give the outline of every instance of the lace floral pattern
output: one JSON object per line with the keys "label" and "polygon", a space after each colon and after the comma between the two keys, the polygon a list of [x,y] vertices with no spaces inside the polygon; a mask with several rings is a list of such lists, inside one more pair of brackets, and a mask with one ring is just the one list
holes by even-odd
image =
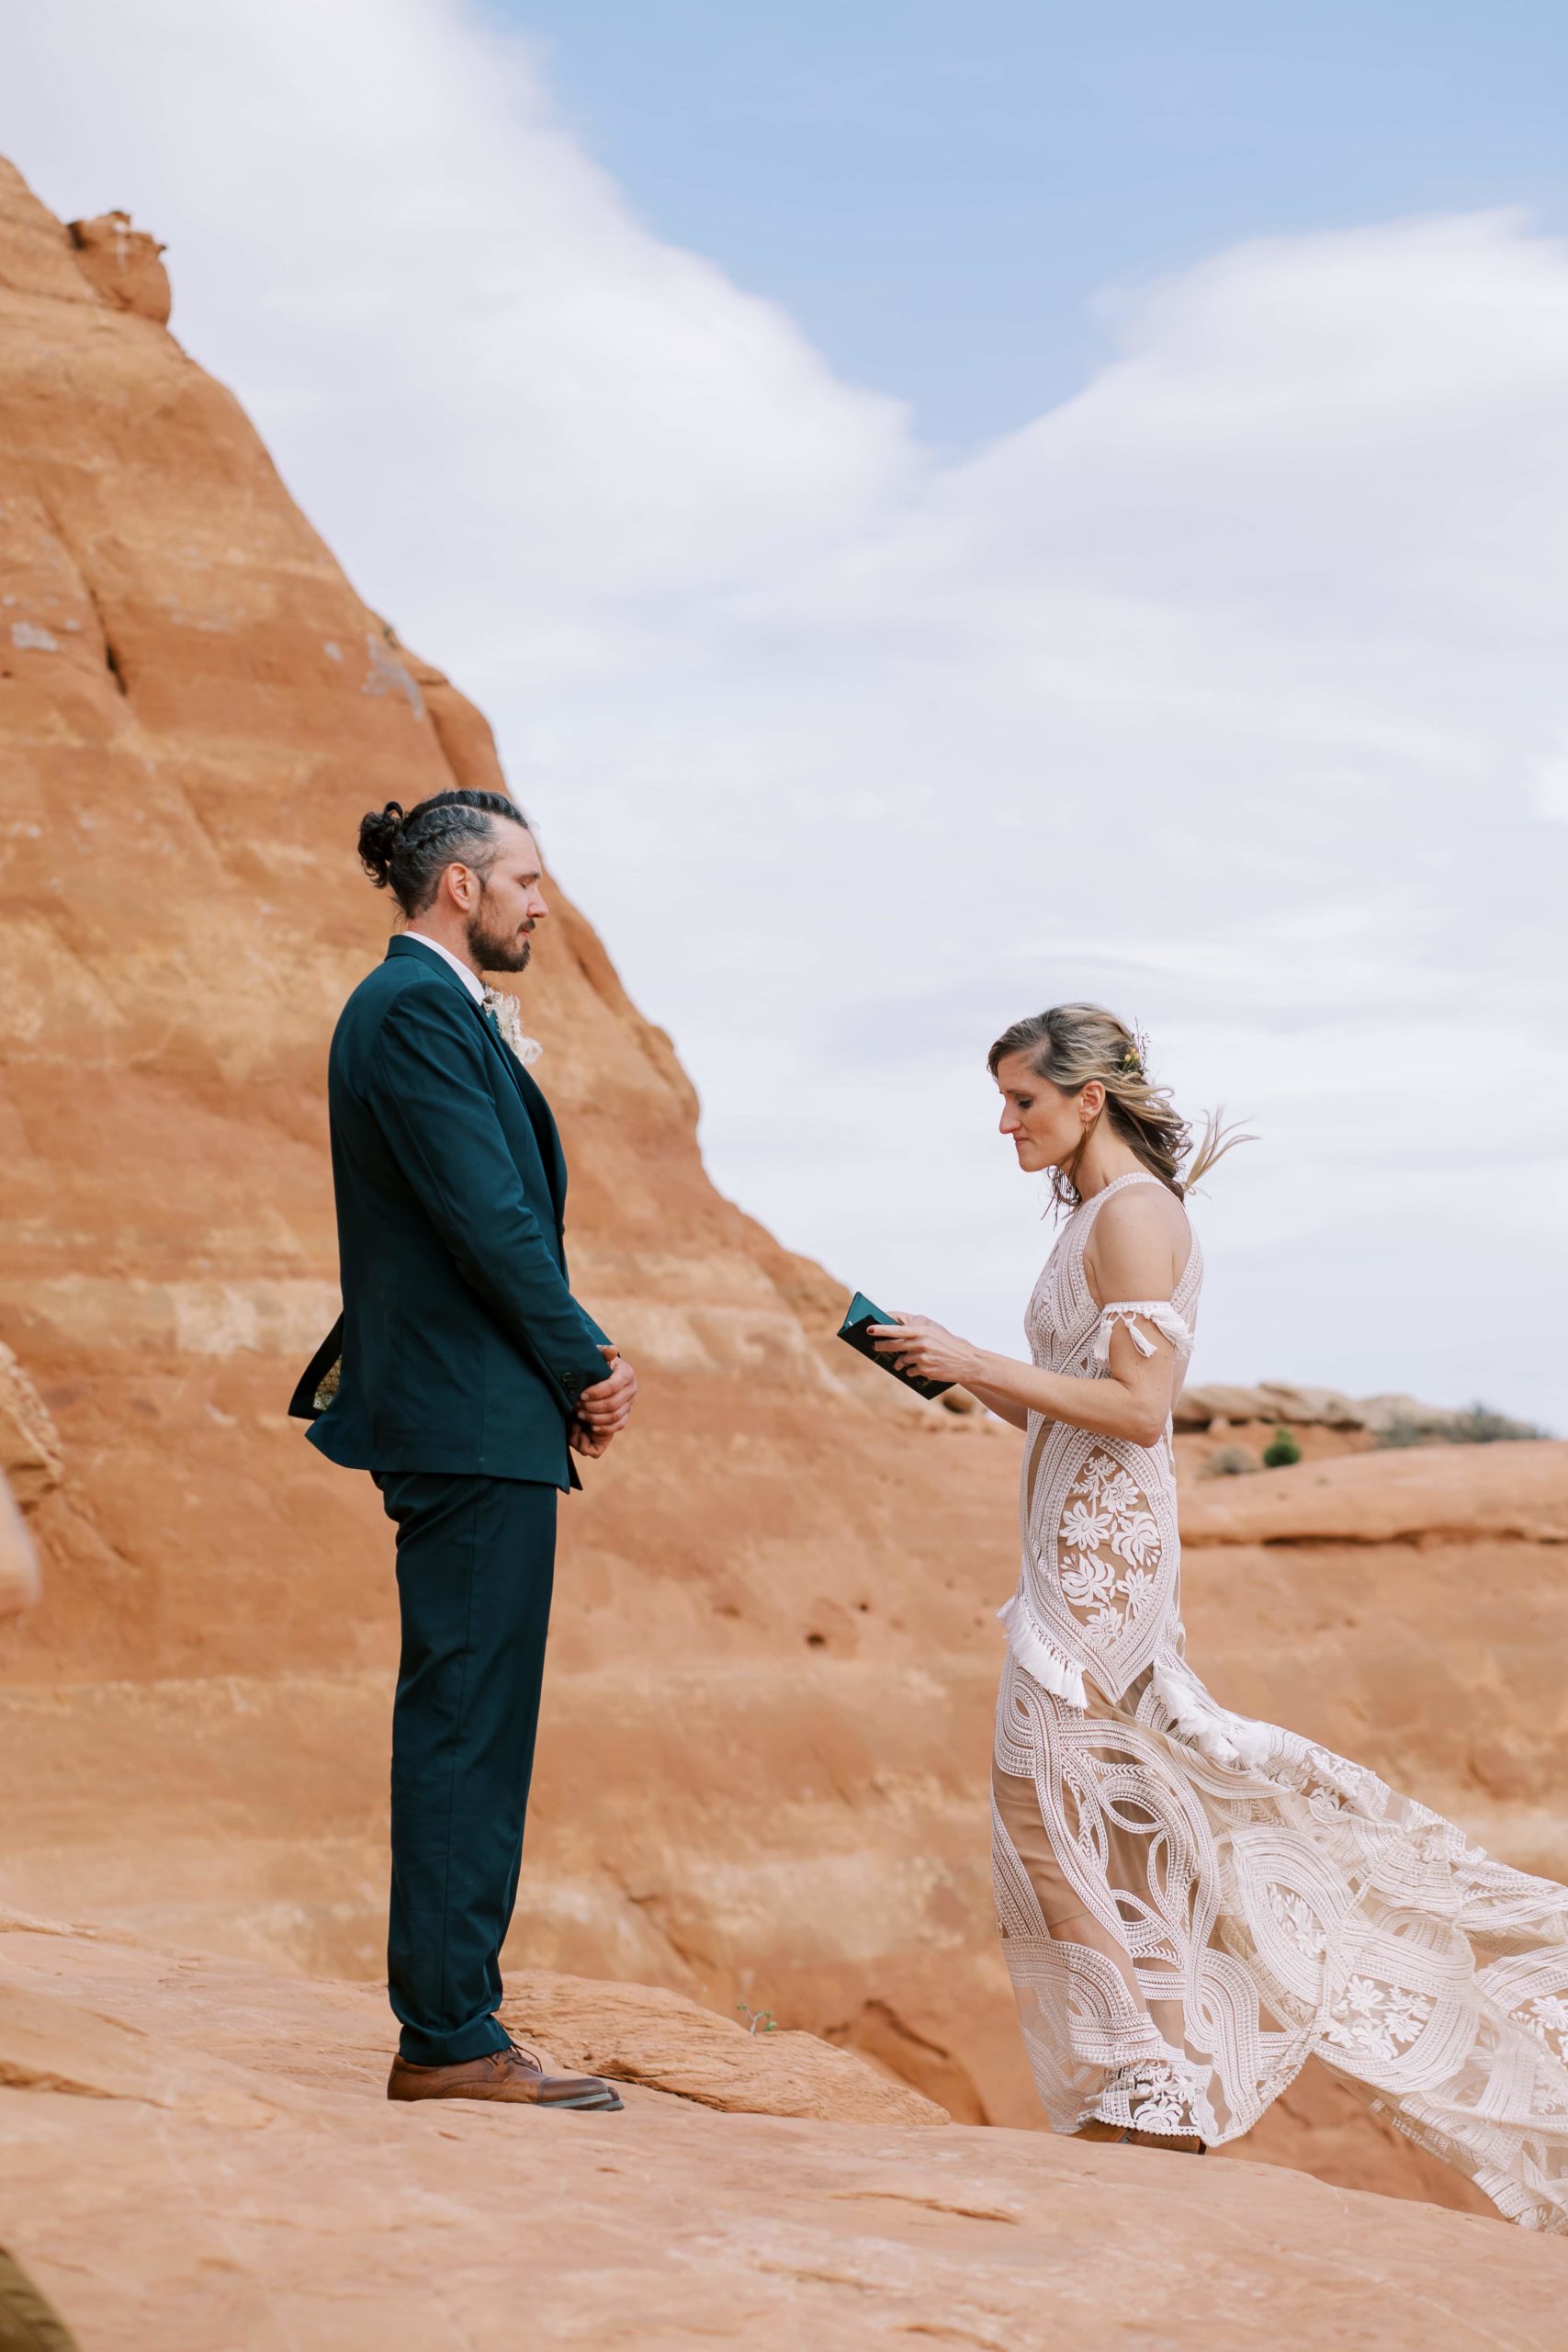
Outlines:
{"label": "lace floral pattern", "polygon": [[1058,1532],[1061,1592],[1073,1610],[1084,1615],[1091,1634],[1101,1637],[1116,1635],[1154,1593],[1161,1549],[1161,1529],[1137,1481],[1105,1452],[1092,1450],[1072,1487]]}
{"label": "lace floral pattern", "polygon": [[1360,2056],[1386,2062],[1404,2056],[1429,2021],[1436,2007],[1432,1997],[1359,1974],[1350,1976],[1325,2026],[1324,2034],[1328,2043]]}
{"label": "lace floral pattern", "polygon": [[1559,1995],[1544,1995],[1537,1997],[1527,2005],[1524,2018],[1526,2030],[1559,2056],[1568,2056],[1568,2000]]}
{"label": "lace floral pattern", "polygon": [[[997,1713],[994,1860],[998,1922],[1034,2080],[1053,2129],[1074,2132],[1089,2119],[1219,2144],[1245,2133],[1314,2054],[1404,2132],[1471,2176],[1506,2217],[1528,2228],[1568,2233],[1568,1890],[1496,1862],[1444,1817],[1393,1790],[1368,1769],[1281,1728],[1235,1716],[1213,1699],[1186,1662],[1180,1616],[1173,1464],[1168,1444],[1146,1450],[1032,1422],[1021,1487],[1022,1577],[1006,1612],[1010,1646]],[[1098,1312],[1082,1279],[1083,1209],[1069,1223],[1032,1302],[1027,1327],[1035,1361],[1093,1376]],[[1189,1326],[1201,1272],[1195,1250],[1171,1308]]]}

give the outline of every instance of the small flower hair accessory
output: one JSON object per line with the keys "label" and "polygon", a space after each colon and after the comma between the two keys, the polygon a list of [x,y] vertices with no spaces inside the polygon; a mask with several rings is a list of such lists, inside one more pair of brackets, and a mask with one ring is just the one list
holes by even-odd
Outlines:
{"label": "small flower hair accessory", "polygon": [[1148,1048],[1146,1035],[1141,1028],[1134,1023],[1133,1032],[1134,1041],[1126,1047],[1118,1066],[1120,1072],[1130,1076],[1144,1077],[1146,1073],[1146,1067]]}

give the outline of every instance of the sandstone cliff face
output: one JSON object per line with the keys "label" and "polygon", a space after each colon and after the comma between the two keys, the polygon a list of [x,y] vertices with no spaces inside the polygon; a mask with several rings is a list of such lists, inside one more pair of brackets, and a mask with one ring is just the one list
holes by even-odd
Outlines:
{"label": "sandstone cliff face", "polygon": [[[0,1327],[58,1432],[57,1478],[31,1512],[48,1573],[41,1609],[0,1634],[0,1770],[8,1794],[0,1896],[256,1960],[370,1978],[383,1948],[387,1686],[395,1631],[389,1535],[370,1486],[321,1463],[283,1414],[293,1376],[336,1308],[322,1081],[327,1040],[341,1001],[384,945],[388,912],[352,856],[365,807],[499,775],[484,721],[362,603],[288,498],[237,404],[183,355],[145,291],[128,300],[11,173],[0,180]],[[558,891],[525,1000],[570,1155],[573,1277],[644,1377],[638,1421],[570,1509],[514,1965],[645,1980],[728,2013],[739,1998],[869,2055],[968,2122],[1035,2120],[989,1911],[987,1772],[998,1643],[990,1612],[1013,1584],[1016,1442],[995,1425],[922,1406],[831,1342],[841,1294],[714,1193],[701,1168],[693,1094],[668,1041],[627,1002],[603,947]],[[1511,1859],[1568,1870],[1548,1806],[1564,1730],[1542,1664],[1563,1624],[1557,1538],[1568,1448],[1515,1447],[1405,1458],[1400,1468],[1529,1455],[1536,1514],[1409,1495],[1369,1549],[1364,1513],[1391,1474],[1385,1455],[1321,1462],[1237,1494],[1196,1496],[1189,1582],[1194,1652],[1224,1696],[1323,1736],[1459,1812]],[[1310,2084],[1266,2124],[1258,2153],[1318,2163],[1331,2178],[1448,2195],[1446,2177]],[[1288,1497],[1312,1505],[1298,1540]]]}

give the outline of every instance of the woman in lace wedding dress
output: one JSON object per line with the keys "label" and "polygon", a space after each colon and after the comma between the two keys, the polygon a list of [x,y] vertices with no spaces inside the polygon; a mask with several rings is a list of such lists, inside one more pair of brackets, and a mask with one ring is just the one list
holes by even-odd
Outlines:
{"label": "woman in lace wedding dress", "polygon": [[1202,1266],[1182,1193],[1226,1144],[1212,1122],[1182,1181],[1190,1132],[1146,1075],[1134,1034],[1099,1007],[1066,1006],[1015,1025],[989,1057],[1021,1168],[1049,1170],[1066,1219],[1025,1317],[1031,1364],[983,1352],[920,1317],[883,1328],[886,1351],[913,1372],[962,1383],[1023,1431],[1021,1584],[1000,1614],[1009,1642],[998,1702],[994,1772],[994,1867],[1000,1930],[1034,2080],[1054,2131],[1198,2151],[1247,2132],[1314,2054],[1406,2134],[1467,2173],[1513,2222],[1568,2233],[1568,1890],[1492,1861],[1461,1830],[1357,1765],[1291,1732],[1234,1715],[1211,1697],[1185,1658],[1170,1413],[1190,1354]]}

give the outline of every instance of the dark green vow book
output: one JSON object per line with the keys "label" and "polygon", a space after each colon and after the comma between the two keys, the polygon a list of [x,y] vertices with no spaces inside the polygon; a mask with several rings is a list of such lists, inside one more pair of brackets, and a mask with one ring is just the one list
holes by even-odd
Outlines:
{"label": "dark green vow book", "polygon": [[955,1385],[951,1382],[934,1381],[899,1370],[890,1356],[879,1353],[875,1343],[867,1335],[869,1326],[893,1324],[896,1318],[880,1309],[862,1293],[855,1293],[837,1336],[863,1355],[926,1398],[938,1398]]}

